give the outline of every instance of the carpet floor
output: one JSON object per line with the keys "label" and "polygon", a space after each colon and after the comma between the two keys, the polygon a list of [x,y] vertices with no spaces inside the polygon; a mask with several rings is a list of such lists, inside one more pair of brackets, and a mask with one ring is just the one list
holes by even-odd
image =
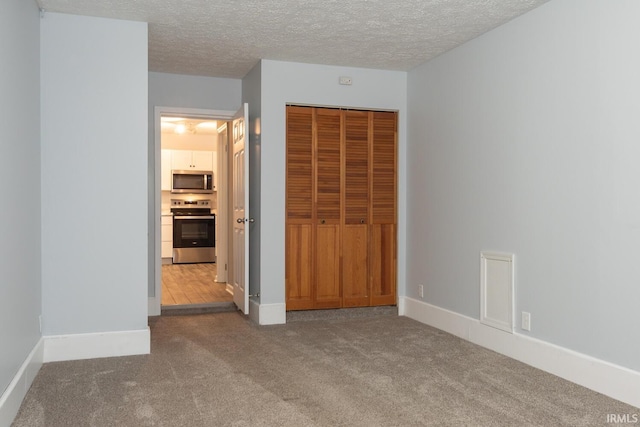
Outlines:
{"label": "carpet floor", "polygon": [[640,410],[518,362],[408,318],[371,310],[372,315],[317,317],[292,316],[286,325],[257,326],[236,312],[150,318],[151,355],[49,363],[42,367],[24,401],[13,426],[348,426],[602,426],[607,424],[607,414],[637,414]]}

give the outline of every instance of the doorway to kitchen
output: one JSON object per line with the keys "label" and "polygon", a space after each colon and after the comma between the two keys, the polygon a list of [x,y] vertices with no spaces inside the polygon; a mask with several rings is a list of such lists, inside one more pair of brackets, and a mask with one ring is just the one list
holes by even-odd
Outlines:
{"label": "doorway to kitchen", "polygon": [[158,315],[163,312],[178,309],[234,309],[231,281],[229,227],[229,123],[235,112],[184,108],[155,107],[155,220],[156,226],[154,282],[155,286],[149,297],[149,315]]}

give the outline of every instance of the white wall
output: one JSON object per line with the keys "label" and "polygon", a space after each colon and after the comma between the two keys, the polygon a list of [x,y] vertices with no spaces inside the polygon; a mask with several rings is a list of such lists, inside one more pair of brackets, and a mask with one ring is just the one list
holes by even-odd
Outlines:
{"label": "white wall", "polygon": [[[0,192],[2,199],[0,215],[0,398],[40,337],[38,318],[41,312],[40,223],[40,181],[39,36],[39,13],[35,1],[9,0],[3,2],[0,18],[0,125]],[[0,403],[0,424],[7,420]],[[12,412],[6,416],[14,417]]]}
{"label": "white wall", "polygon": [[159,226],[155,223],[159,216],[160,202],[156,200],[155,180],[160,180],[160,153],[155,144],[155,107],[172,107],[229,111],[236,111],[241,105],[241,79],[235,79],[169,74],[165,73],[149,72],[148,77],[149,92],[148,97],[148,168],[149,177],[148,200],[148,245],[150,249],[148,256],[148,297],[155,297],[155,284],[156,276],[159,272],[159,261],[155,255],[156,239],[159,234]]}
{"label": "white wall", "polygon": [[47,13],[41,23],[42,202],[43,331],[45,335],[67,335],[113,331],[147,330],[147,75],[147,23]]}
{"label": "white wall", "polygon": [[[261,71],[262,88],[261,127],[261,202],[259,223],[264,224],[260,238],[260,282],[261,304],[284,304],[285,300],[285,150],[285,106],[289,103],[352,107],[357,108],[399,110],[399,216],[398,248],[399,294],[404,294],[404,262],[406,201],[405,196],[406,142],[405,127],[407,115],[406,73],[398,72],[263,60]],[[350,76],[353,80],[353,86],[338,85],[339,76]]]}
{"label": "white wall", "polygon": [[235,79],[172,74],[153,72],[149,72],[149,108],[151,115],[155,106],[194,108],[222,110],[236,110],[240,107],[241,91],[241,79]]}
{"label": "white wall", "polygon": [[628,0],[611,1],[553,1],[411,71],[408,78],[409,109],[408,188],[407,294],[417,299],[417,284],[425,284],[425,302],[477,319],[479,315],[480,250],[497,250],[516,254],[516,320],[524,309],[532,314],[532,332],[518,332],[629,368],[640,371],[640,344],[635,330],[640,299],[640,168],[637,163],[640,156],[640,51],[639,2]]}
{"label": "white wall", "polygon": [[173,132],[162,132],[162,149],[182,150],[205,151],[217,151],[218,140],[218,136],[217,132],[213,134],[191,134],[187,133],[183,134],[177,134]]}

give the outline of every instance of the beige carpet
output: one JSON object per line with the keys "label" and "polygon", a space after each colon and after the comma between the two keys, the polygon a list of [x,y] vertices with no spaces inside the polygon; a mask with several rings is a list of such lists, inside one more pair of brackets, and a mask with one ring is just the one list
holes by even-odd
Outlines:
{"label": "beige carpet", "polygon": [[345,318],[335,311],[325,318],[317,313],[292,315],[289,324],[277,326],[255,326],[237,312],[163,317],[151,319],[152,355],[52,363],[43,366],[27,396],[13,426],[422,426],[604,426],[607,414],[640,413],[637,409],[512,360],[407,318],[389,315],[387,311],[361,311],[354,317]]}

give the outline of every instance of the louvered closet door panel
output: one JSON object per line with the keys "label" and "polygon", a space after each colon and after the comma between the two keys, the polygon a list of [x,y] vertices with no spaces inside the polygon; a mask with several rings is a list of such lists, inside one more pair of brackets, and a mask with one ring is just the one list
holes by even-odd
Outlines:
{"label": "louvered closet door panel", "polygon": [[286,200],[287,220],[305,220],[302,222],[308,222],[312,220],[313,210],[312,202],[313,192],[313,147],[312,108],[293,107],[289,106],[287,110],[287,151]]}
{"label": "louvered closet door panel", "polygon": [[364,111],[345,111],[344,152],[344,217],[342,254],[343,258],[342,267],[343,302],[344,307],[365,306],[369,305],[369,295],[370,291],[368,262],[369,226],[369,179],[370,173],[369,162],[370,158],[369,129],[370,124],[369,113]]}
{"label": "louvered closet door panel", "polygon": [[312,251],[313,243],[312,238],[313,224],[294,224],[292,225],[287,225],[286,232],[286,299],[286,306],[287,310],[296,310],[313,308],[313,300],[312,285],[313,281],[312,262]]}
{"label": "louvered closet door panel", "polygon": [[345,111],[345,190],[345,224],[369,224],[369,113],[360,111]]}
{"label": "louvered closet door panel", "polygon": [[397,196],[396,159],[396,134],[397,112],[374,112],[373,116],[372,177],[372,217],[373,223],[381,223],[392,224],[396,223],[396,200]]}
{"label": "louvered closet door panel", "polygon": [[317,154],[316,171],[317,182],[316,195],[316,215],[319,222],[338,224],[340,219],[341,207],[341,171],[340,167],[341,161],[341,114],[339,110],[325,109],[316,109]]}
{"label": "louvered closet door panel", "polygon": [[397,147],[396,143],[397,125],[397,113],[391,112],[373,112],[372,159],[372,221],[370,237],[370,267],[371,289],[371,306],[396,304],[396,263],[397,252],[396,243],[397,163]]}
{"label": "louvered closet door panel", "polygon": [[315,262],[315,308],[335,308],[341,306],[340,266],[340,242],[341,188],[341,114],[340,110],[324,109],[315,109],[316,145],[316,192],[315,205],[316,209]]}
{"label": "louvered closet door panel", "polygon": [[313,308],[313,234],[314,230],[313,217],[313,182],[314,176],[313,161],[313,118],[312,109],[288,106],[287,111],[286,134],[287,144],[286,153],[287,157],[286,176],[286,237],[285,266],[286,276],[285,281],[287,310],[296,310]]}
{"label": "louvered closet door panel", "polygon": [[396,304],[396,250],[396,226],[393,224],[373,224],[371,227],[371,239],[370,248],[371,250],[370,269],[372,285],[371,305],[392,305]]}

